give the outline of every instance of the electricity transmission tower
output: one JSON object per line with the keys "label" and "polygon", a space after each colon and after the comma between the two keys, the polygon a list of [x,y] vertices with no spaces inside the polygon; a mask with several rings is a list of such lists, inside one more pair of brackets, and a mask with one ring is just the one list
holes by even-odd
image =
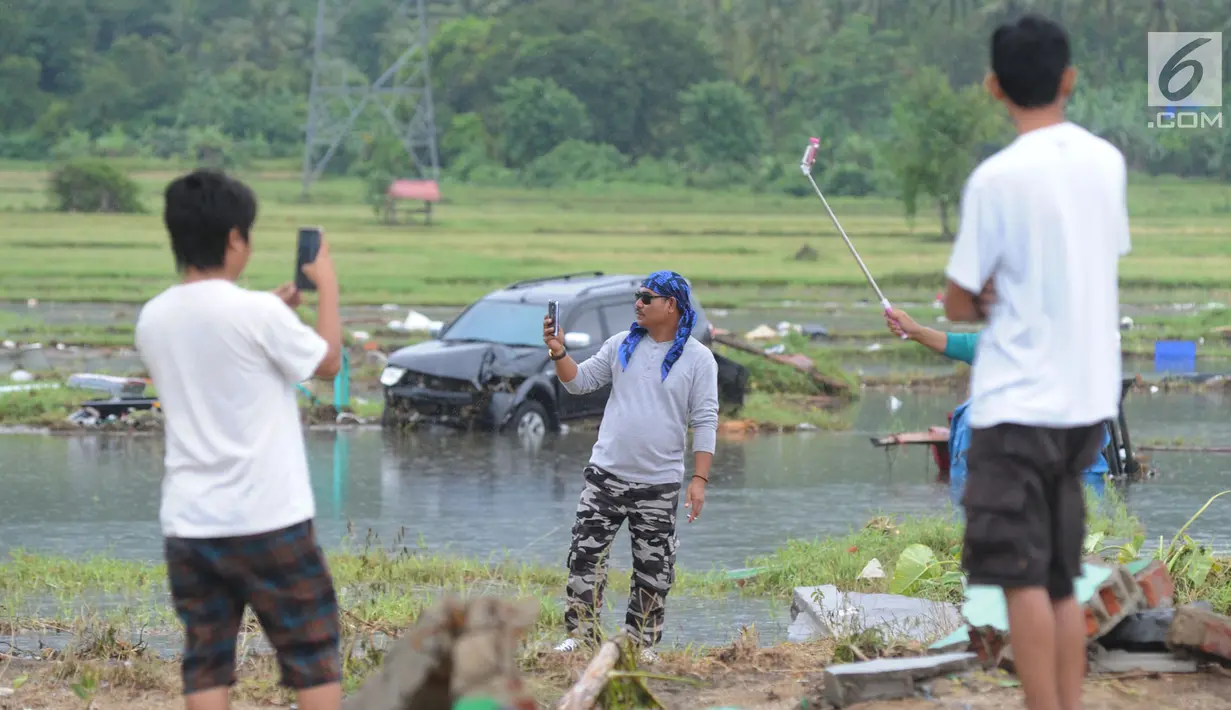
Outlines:
{"label": "electricity transmission tower", "polygon": [[431,95],[428,48],[429,38],[425,0],[399,0],[390,28],[407,28],[408,47],[379,77],[367,77],[343,56],[341,47],[329,40],[354,0],[318,0],[311,83],[303,163],[303,197],[307,197],[310,185],[320,176],[335,153],[351,133],[358,119],[374,109],[379,111],[398,137],[411,163],[422,179],[438,179],[439,170],[434,109]]}

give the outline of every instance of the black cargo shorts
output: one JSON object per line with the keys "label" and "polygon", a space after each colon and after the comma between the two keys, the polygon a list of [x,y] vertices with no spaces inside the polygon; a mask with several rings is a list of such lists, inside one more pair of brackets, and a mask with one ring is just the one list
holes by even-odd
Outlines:
{"label": "black cargo shorts", "polygon": [[962,562],[970,584],[998,586],[1004,588],[1045,587],[1053,601],[1072,596],[1074,579],[1080,575],[1086,513],[1082,474],[1094,461],[1103,441],[1105,423],[1073,428],[1053,428],[1008,424],[972,430],[967,462],[968,473],[962,500],[966,518]]}

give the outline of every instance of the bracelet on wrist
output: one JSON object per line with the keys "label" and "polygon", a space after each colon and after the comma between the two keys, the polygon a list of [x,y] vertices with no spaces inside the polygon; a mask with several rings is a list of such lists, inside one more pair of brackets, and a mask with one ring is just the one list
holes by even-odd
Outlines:
{"label": "bracelet on wrist", "polygon": [[709,481],[710,480],[706,477],[695,474],[691,477],[695,479],[697,479],[698,478],[708,483]]}

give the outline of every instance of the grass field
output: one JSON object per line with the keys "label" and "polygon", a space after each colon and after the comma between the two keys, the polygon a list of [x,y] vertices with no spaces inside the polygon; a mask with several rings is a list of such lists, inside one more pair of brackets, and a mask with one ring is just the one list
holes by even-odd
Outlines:
{"label": "grass field", "polygon": [[[854,261],[815,198],[590,185],[567,191],[491,189],[445,184],[433,226],[384,226],[363,202],[359,180],[327,179],[313,186],[311,203],[302,203],[294,164],[266,164],[239,174],[253,185],[261,200],[248,286],[270,289],[291,276],[296,226],[309,223],[325,227],[337,263],[346,304],[460,305],[517,279],[584,270],[642,273],[663,267],[678,270],[696,282],[702,302],[713,308],[778,303],[785,299],[809,301],[866,299],[870,294]],[[58,214],[46,211],[46,165],[0,163],[0,251],[0,300],[140,302],[175,279],[160,215],[160,189],[183,168],[172,165],[132,165],[148,213],[141,215]],[[1231,288],[1231,186],[1151,178],[1131,185],[1134,251],[1121,265],[1125,302],[1206,301]],[[912,226],[892,199],[834,199],[832,206],[891,300],[928,299],[939,289],[950,244],[942,238],[930,208]],[[795,255],[805,245],[816,251],[815,260],[796,260]]]}

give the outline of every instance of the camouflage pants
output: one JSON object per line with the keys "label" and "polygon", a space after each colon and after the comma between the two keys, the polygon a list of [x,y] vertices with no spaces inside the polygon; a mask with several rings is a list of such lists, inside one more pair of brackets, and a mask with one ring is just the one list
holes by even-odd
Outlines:
{"label": "camouflage pants", "polygon": [[565,622],[570,635],[596,641],[606,575],[606,562],[611,542],[627,518],[632,545],[633,568],[624,628],[632,639],[647,647],[659,642],[663,632],[666,598],[674,579],[674,566],[678,543],[675,532],[677,506],[681,487],[679,483],[652,485],[629,482],[589,465],[585,470],[586,485],[580,497],[568,560],[567,604]]}

